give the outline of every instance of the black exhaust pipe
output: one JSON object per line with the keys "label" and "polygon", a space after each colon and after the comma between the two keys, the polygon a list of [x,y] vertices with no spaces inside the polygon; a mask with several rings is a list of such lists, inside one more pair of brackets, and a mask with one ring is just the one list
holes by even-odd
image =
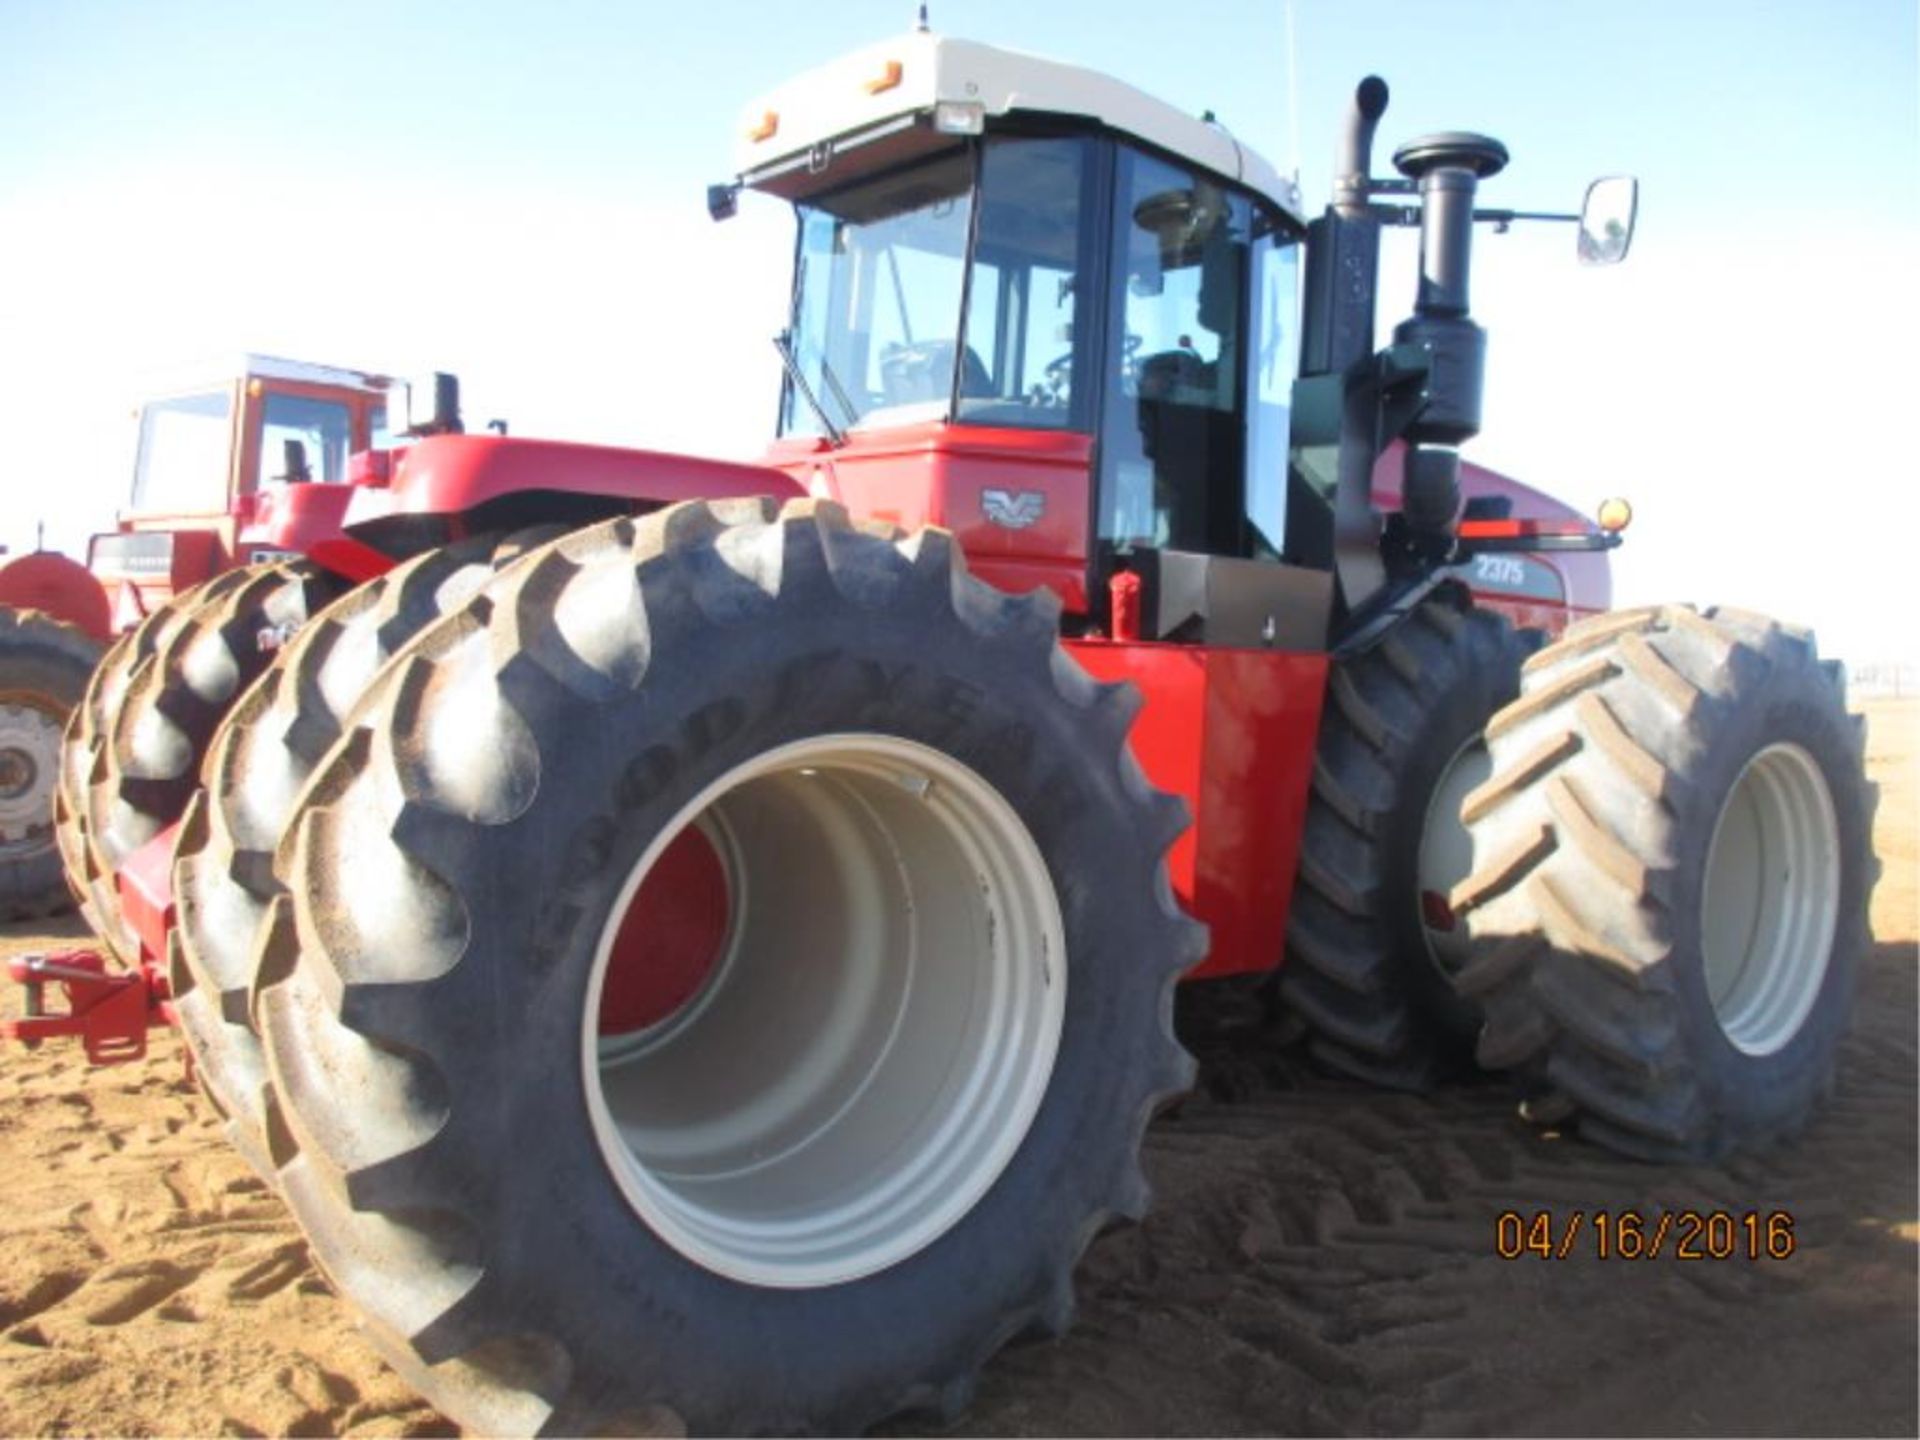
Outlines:
{"label": "black exhaust pipe", "polygon": [[1421,205],[1420,277],[1414,314],[1394,329],[1395,343],[1421,345],[1430,355],[1426,403],[1404,433],[1407,447],[1403,486],[1401,537],[1418,558],[1445,560],[1453,550],[1455,514],[1459,506],[1459,446],[1481,429],[1486,336],[1470,315],[1470,279],[1473,214],[1478,181],[1501,171],[1509,157],[1502,143],[1481,135],[1452,132],[1420,138],[1396,150],[1393,161],[1402,174],[1417,182]]}
{"label": "black exhaust pipe", "polygon": [[1390,92],[1386,82],[1379,76],[1369,75],[1359,83],[1342,127],[1333,182],[1332,206],[1336,213],[1349,218],[1361,218],[1367,216],[1371,187],[1371,151],[1378,123],[1387,107]]}
{"label": "black exhaust pipe", "polygon": [[1386,81],[1369,75],[1358,85],[1344,122],[1337,151],[1331,205],[1309,228],[1301,366],[1303,376],[1343,373],[1374,353],[1375,301],[1377,289],[1380,221],[1370,208],[1372,147],[1377,126],[1390,98]]}

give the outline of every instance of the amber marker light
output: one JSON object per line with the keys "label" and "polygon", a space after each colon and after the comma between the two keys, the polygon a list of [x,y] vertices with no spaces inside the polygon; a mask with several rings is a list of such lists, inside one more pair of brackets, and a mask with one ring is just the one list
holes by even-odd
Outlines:
{"label": "amber marker light", "polygon": [[1617,534],[1625,530],[1631,521],[1633,512],[1630,504],[1625,498],[1615,497],[1603,501],[1597,511],[1597,523],[1602,530],[1610,534]]}
{"label": "amber marker light", "polygon": [[876,95],[897,87],[901,84],[903,76],[903,64],[897,60],[887,60],[882,68],[865,81],[866,92],[871,95]]}
{"label": "amber marker light", "polygon": [[769,110],[763,113],[756,122],[749,126],[746,132],[747,140],[758,143],[767,140],[777,133],[779,122],[778,112]]}

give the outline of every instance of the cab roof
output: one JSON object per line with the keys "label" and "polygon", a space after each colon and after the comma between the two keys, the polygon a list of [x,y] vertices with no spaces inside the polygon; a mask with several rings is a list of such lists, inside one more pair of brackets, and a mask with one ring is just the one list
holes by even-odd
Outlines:
{"label": "cab roof", "polygon": [[799,192],[817,146],[883,134],[913,124],[943,104],[979,105],[988,119],[1017,113],[1082,118],[1145,142],[1248,188],[1297,221],[1303,220],[1298,187],[1219,125],[1195,118],[1113,77],[1022,52],[922,30],[860,50],[807,72],[756,99],[743,111],[735,165],[744,183],[788,195]]}
{"label": "cab roof", "polygon": [[224,387],[248,379],[282,380],[370,393],[385,393],[394,382],[385,375],[252,353],[243,353],[173,365],[157,371],[150,371],[141,377],[143,392],[156,398]]}

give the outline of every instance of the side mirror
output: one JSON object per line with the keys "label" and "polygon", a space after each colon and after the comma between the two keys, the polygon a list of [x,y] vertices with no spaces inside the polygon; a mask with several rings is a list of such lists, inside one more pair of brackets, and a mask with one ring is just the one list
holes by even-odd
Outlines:
{"label": "side mirror", "polygon": [[1582,264],[1602,265],[1618,263],[1626,257],[1632,240],[1637,211],[1638,180],[1631,176],[1610,176],[1595,180],[1588,188],[1580,217],[1578,241],[1578,258]]}

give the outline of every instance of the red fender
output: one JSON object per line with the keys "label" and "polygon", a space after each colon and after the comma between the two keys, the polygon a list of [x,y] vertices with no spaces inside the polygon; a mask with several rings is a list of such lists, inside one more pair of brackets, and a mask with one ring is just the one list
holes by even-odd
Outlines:
{"label": "red fender", "polygon": [[103,644],[112,637],[111,605],[104,587],[84,566],[56,552],[38,551],[0,559],[0,604],[18,609],[37,609],[72,624]]}
{"label": "red fender", "polygon": [[611,498],[640,509],[688,499],[718,499],[759,495],[783,500],[805,495],[804,487],[783,472],[761,466],[653,451],[489,435],[453,435],[426,438],[397,453],[388,483],[356,486],[344,518],[346,530],[380,532],[401,517],[456,517],[519,494]]}

